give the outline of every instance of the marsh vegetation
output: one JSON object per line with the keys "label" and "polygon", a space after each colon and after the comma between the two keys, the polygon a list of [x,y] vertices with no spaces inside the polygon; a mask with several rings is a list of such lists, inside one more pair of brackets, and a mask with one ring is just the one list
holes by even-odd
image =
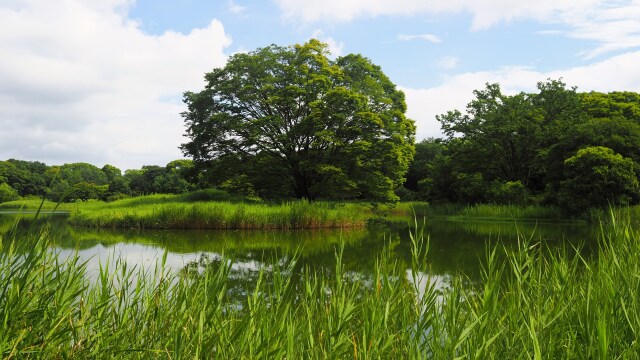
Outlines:
{"label": "marsh vegetation", "polygon": [[640,287],[640,246],[636,232],[628,223],[615,222],[611,227],[603,227],[597,238],[597,248],[585,255],[579,247],[553,246],[523,233],[513,247],[495,243],[486,246],[478,280],[470,282],[464,275],[455,272],[444,286],[431,273],[428,259],[431,243],[415,229],[409,243],[410,257],[403,262],[391,256],[389,249],[379,252],[366,276],[351,272],[344,263],[346,245],[335,245],[331,267],[305,266],[299,255],[268,260],[255,271],[255,281],[237,283],[232,275],[233,256],[206,258],[196,264],[174,272],[165,265],[167,253],[152,267],[133,267],[122,261],[102,264],[89,282],[87,263],[75,255],[61,256],[60,251],[51,251],[50,235],[45,231],[17,238],[5,233],[0,254],[0,313],[3,317],[0,348],[5,358],[45,357],[50,358],[66,357],[187,358],[196,357],[237,358],[456,358],[515,358],[531,356],[538,358],[592,358],[631,357],[639,351],[637,330],[640,325],[640,301],[636,295]]}

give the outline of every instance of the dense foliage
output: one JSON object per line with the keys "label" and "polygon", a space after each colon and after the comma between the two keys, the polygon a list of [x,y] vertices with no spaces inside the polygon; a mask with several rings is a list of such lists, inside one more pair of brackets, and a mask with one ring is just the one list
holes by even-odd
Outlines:
{"label": "dense foliage", "polygon": [[497,83],[476,91],[465,112],[454,110],[436,117],[446,137],[426,139],[412,146],[414,123],[404,117],[404,97],[377,67],[364,58],[352,55],[334,60],[328,60],[324,43],[313,42],[285,48],[275,46],[234,56],[227,66],[206,75],[209,83],[202,92],[184,94],[190,110],[184,114],[191,140],[182,149],[196,160],[175,160],[164,166],[151,165],[124,171],[108,164],[100,168],[83,162],[51,167],[41,162],[16,160],[0,161],[0,203],[23,197],[44,196],[53,202],[95,199],[110,200],[155,193],[176,194],[214,187],[233,195],[252,198],[289,199],[294,197],[388,201],[398,198],[436,203],[544,206],[564,209],[564,215],[576,215],[592,208],[602,209],[612,205],[634,205],[640,203],[640,94],[631,92],[580,93],[557,79],[539,83],[536,92],[505,95]]}
{"label": "dense foliage", "polygon": [[304,44],[286,47],[274,45],[244,54],[232,55],[225,66],[206,74],[207,85],[203,91],[185,93],[184,100],[189,110],[183,113],[190,141],[182,145],[185,155],[191,156],[200,167],[208,170],[209,180],[216,185],[269,197],[368,199],[379,201],[398,200],[393,190],[403,184],[407,168],[412,158],[415,128],[414,123],[405,117],[406,106],[404,96],[376,65],[362,56],[352,54],[332,60],[325,44],[314,39]]}
{"label": "dense foliage", "polygon": [[613,204],[636,204],[640,198],[638,179],[640,172],[640,94],[627,92],[597,93],[578,93],[575,88],[567,88],[562,81],[550,80],[538,84],[536,93],[503,94],[498,84],[487,84],[486,89],[474,91],[475,98],[468,105],[465,113],[455,110],[437,117],[447,138],[443,139],[428,139],[416,144],[416,156],[408,172],[406,186],[410,191],[406,196],[437,202],[516,204],[524,205],[532,203],[560,206],[570,212],[575,213],[592,207],[601,208]]}
{"label": "dense foliage", "polygon": [[124,176],[120,169],[108,164],[100,168],[87,163],[72,163],[59,166],[49,166],[43,163],[11,159],[6,161],[0,161],[0,203],[15,200],[21,197],[42,197],[55,202],[85,201],[90,199],[113,200],[125,197],[156,193],[175,194],[183,193],[196,189],[199,185],[199,177],[191,160],[176,160],[169,163],[164,167],[158,166],[144,166],[138,170],[133,169],[125,171]]}

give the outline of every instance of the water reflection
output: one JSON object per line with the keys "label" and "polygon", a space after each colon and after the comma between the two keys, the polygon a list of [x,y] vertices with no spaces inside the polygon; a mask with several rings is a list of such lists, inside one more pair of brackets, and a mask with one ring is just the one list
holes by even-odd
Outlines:
{"label": "water reflection", "polygon": [[[335,253],[343,245],[343,263],[347,271],[358,273],[366,278],[370,277],[376,260],[384,254],[396,261],[401,268],[411,270],[410,234],[416,232],[415,221],[411,218],[396,217],[375,222],[365,229],[334,230],[328,229],[288,231],[156,230],[114,229],[89,229],[66,226],[65,216],[45,215],[33,222],[33,215],[0,215],[0,239],[19,238],[46,229],[56,249],[64,256],[78,255],[82,261],[86,261],[89,272],[94,274],[100,266],[119,258],[130,267],[153,268],[166,252],[166,267],[179,272],[187,267],[202,263],[203,256],[218,261],[223,257],[234,259],[233,276],[250,281],[264,265],[286,261],[295,255],[299,258],[297,267],[308,267],[331,273],[335,266]],[[595,243],[599,227],[582,224],[527,223],[509,222],[467,222],[431,221],[421,225],[430,245],[427,268],[430,275],[445,282],[455,273],[462,273],[472,281],[480,280],[480,271],[487,244],[499,244],[507,248],[516,248],[518,236],[525,236],[551,247],[570,246]]]}

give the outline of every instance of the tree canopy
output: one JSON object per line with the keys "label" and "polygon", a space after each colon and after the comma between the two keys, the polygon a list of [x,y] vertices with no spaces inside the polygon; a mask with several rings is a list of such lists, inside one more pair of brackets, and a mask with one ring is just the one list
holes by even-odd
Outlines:
{"label": "tree canopy", "polygon": [[352,54],[332,60],[325,44],[314,39],[304,44],[284,47],[274,45],[244,54],[233,55],[225,66],[206,74],[206,88],[199,92],[186,92],[183,98],[189,109],[182,114],[187,127],[186,135],[190,140],[181,147],[186,156],[192,156],[197,165],[215,172],[219,183],[237,178],[244,182],[250,179],[256,190],[267,196],[277,186],[281,194],[310,199],[321,197],[370,199],[386,201],[398,199],[393,190],[402,184],[409,164],[413,157],[415,128],[414,122],[405,116],[406,108],[404,95],[375,64],[361,56]]}
{"label": "tree canopy", "polygon": [[604,207],[609,205],[626,204],[636,202],[640,196],[640,190],[636,171],[637,165],[633,160],[616,153],[610,148],[599,146],[582,148],[577,151],[576,155],[565,160],[565,167],[566,179],[562,183],[559,200],[562,206],[576,212],[591,207]]}
{"label": "tree canopy", "polygon": [[474,91],[475,98],[468,104],[465,112],[453,110],[437,117],[441,124],[446,139],[433,139],[417,144],[416,159],[410,167],[406,187],[412,197],[433,201],[472,203],[484,202],[525,204],[538,203],[557,205],[573,213],[614,204],[634,204],[639,201],[638,178],[640,165],[640,94],[628,92],[597,93],[578,93],[575,88],[568,88],[560,79],[537,83],[537,92],[505,95],[498,84],[487,84],[484,89]]}

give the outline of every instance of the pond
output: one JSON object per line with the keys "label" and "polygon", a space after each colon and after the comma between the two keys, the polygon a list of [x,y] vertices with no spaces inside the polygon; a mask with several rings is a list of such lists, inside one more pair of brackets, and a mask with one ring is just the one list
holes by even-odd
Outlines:
{"label": "pond", "polygon": [[[374,222],[364,229],[327,229],[284,231],[161,230],[117,229],[94,229],[71,227],[66,224],[65,215],[43,215],[34,223],[32,214],[16,215],[0,214],[0,238],[8,239],[10,230],[17,238],[45,227],[52,240],[54,249],[67,256],[77,253],[82,261],[86,261],[89,274],[115,259],[126,262],[129,267],[152,267],[166,254],[166,266],[176,271],[201,264],[204,259],[220,259],[224,257],[234,259],[233,277],[244,282],[251,282],[261,267],[297,256],[299,265],[329,271],[335,267],[335,253],[343,246],[343,263],[347,271],[369,279],[376,260],[385,253],[409,271],[411,266],[411,245],[410,234],[416,232],[415,219],[407,217],[388,217]],[[595,244],[600,228],[594,225],[570,223],[545,223],[504,221],[500,222],[480,221],[455,221],[433,220],[420,223],[425,239],[429,239],[428,268],[432,277],[445,283],[454,274],[462,274],[472,282],[480,280],[482,263],[489,243],[517,249],[519,236],[553,247],[584,245],[587,252]]]}

